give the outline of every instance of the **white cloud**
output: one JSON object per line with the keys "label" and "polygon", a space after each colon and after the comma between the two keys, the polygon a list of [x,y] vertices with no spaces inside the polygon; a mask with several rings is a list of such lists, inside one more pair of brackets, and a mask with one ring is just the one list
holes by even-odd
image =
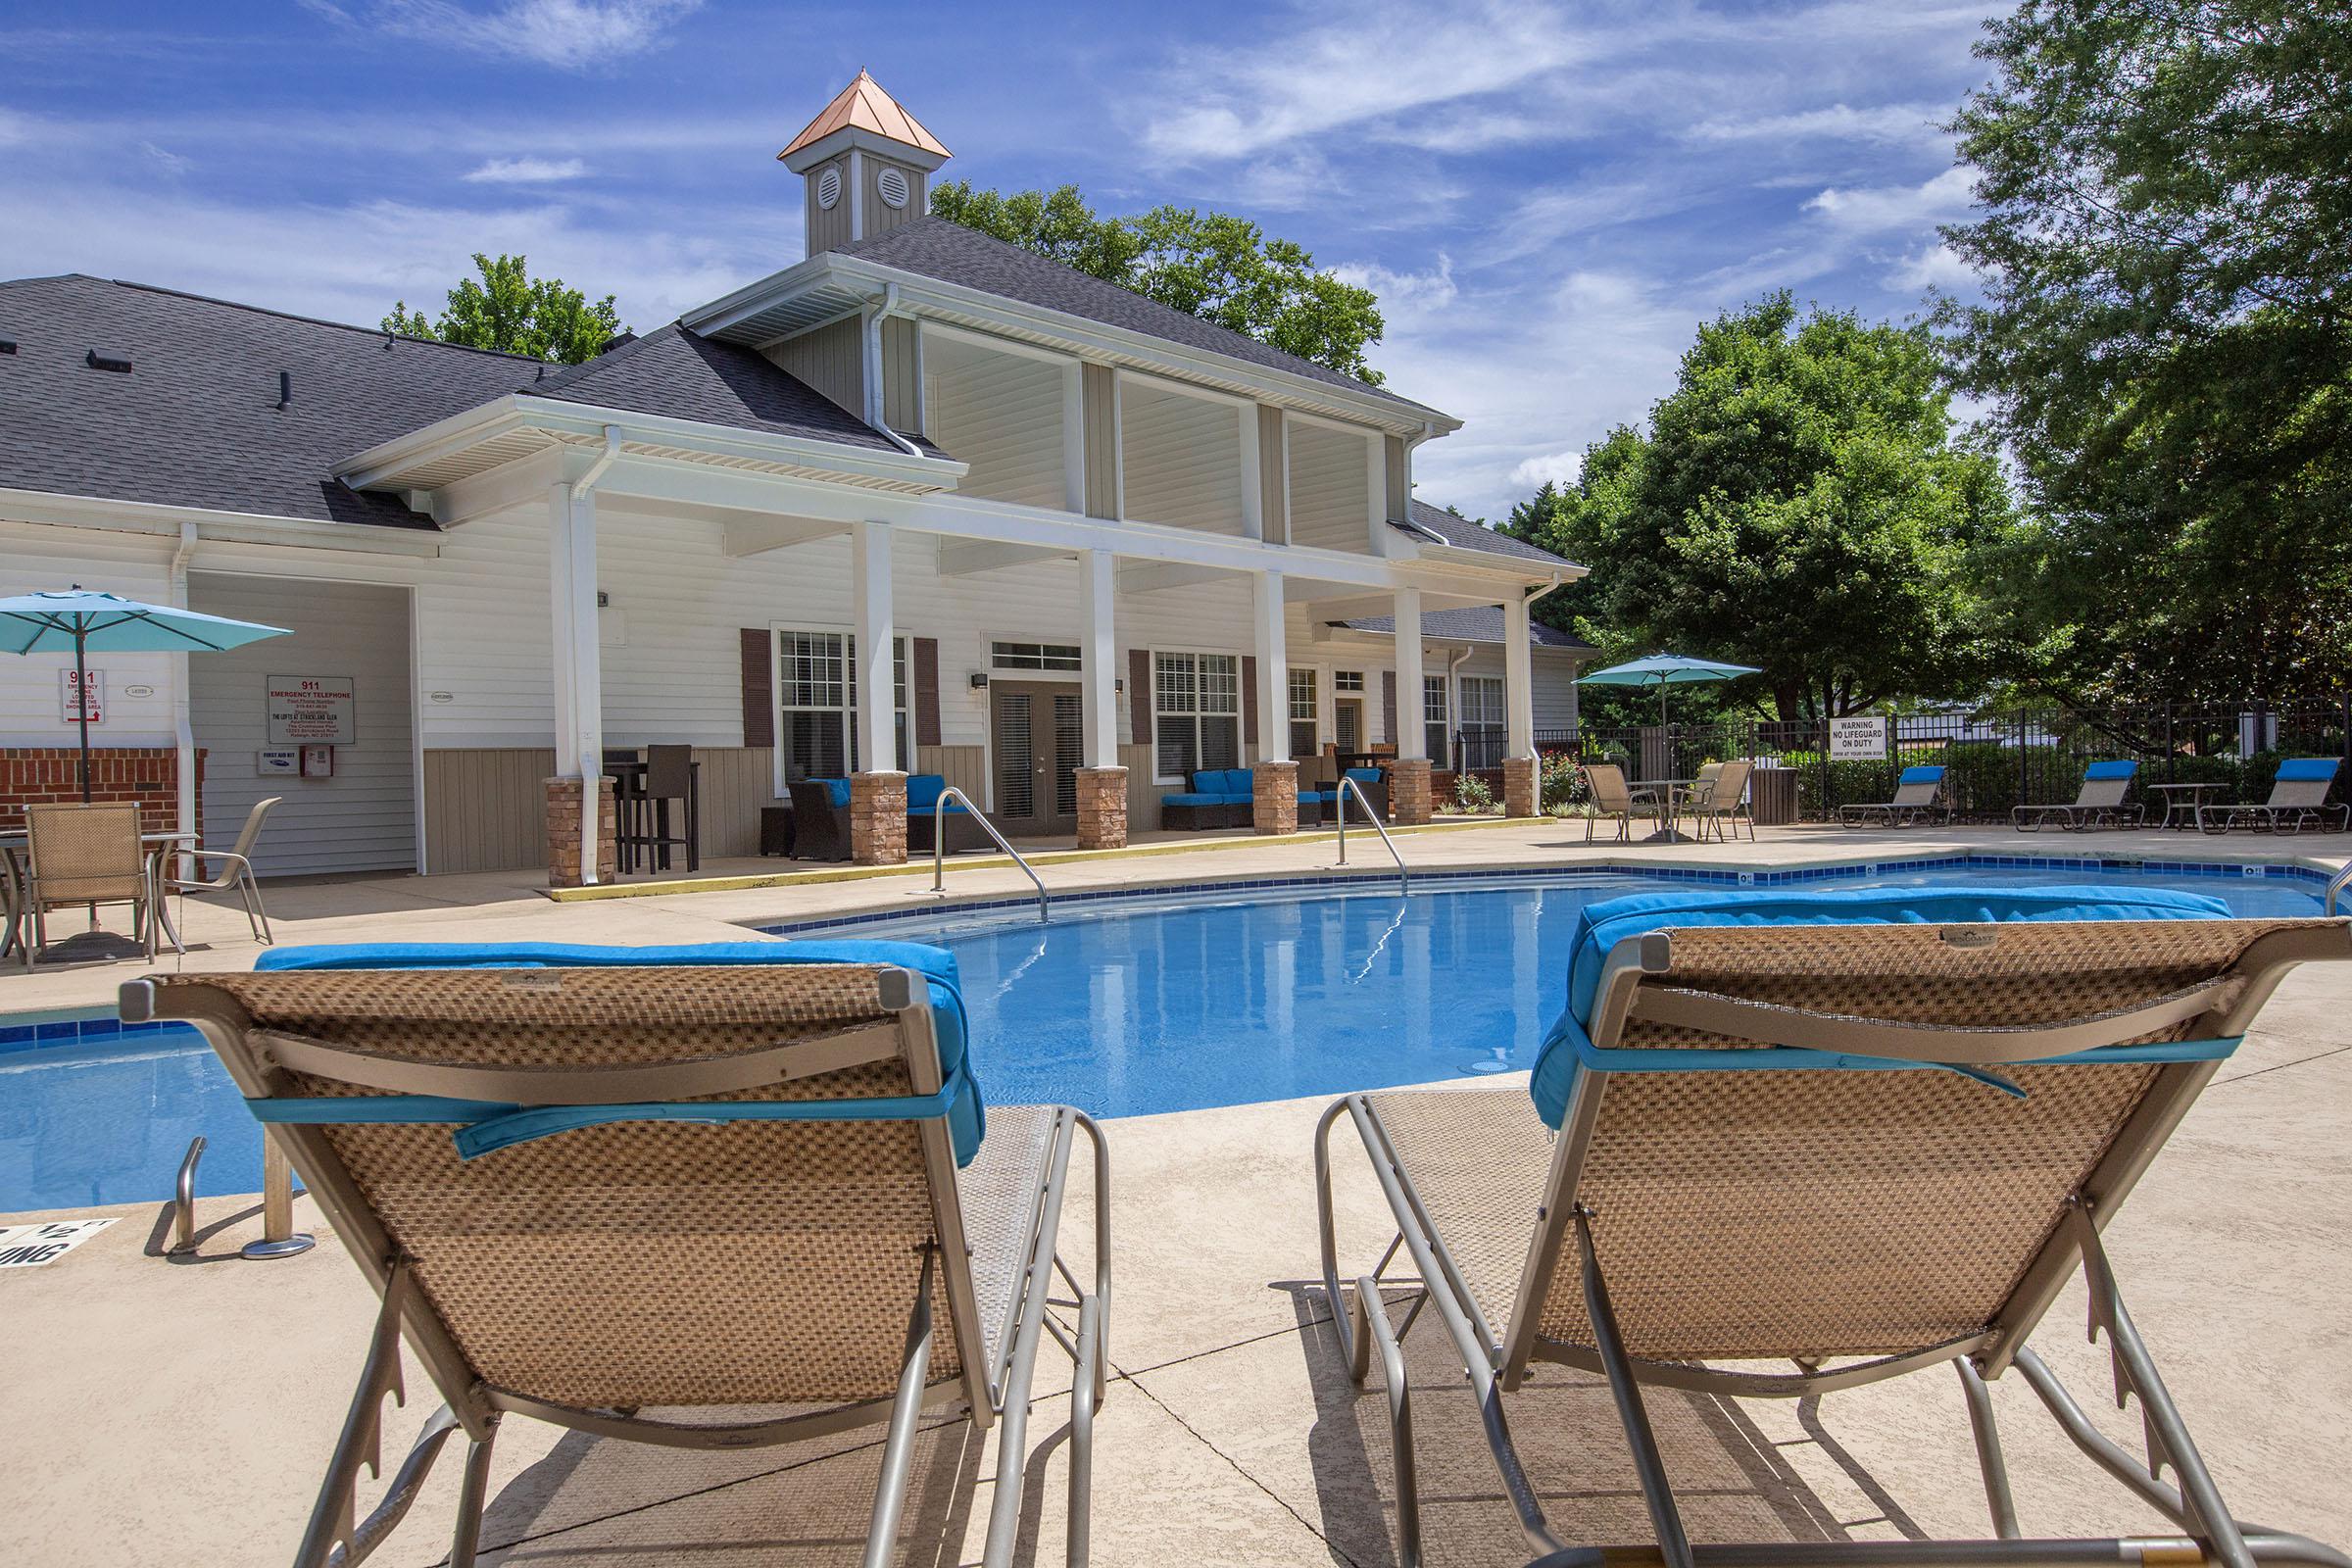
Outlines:
{"label": "white cloud", "polygon": [[1950,114],[1950,105],[1901,104],[1856,108],[1841,102],[1826,107],[1779,114],[1709,120],[1690,126],[1684,134],[1689,141],[1729,142],[1764,139],[1790,141],[1814,138],[1880,143],[1939,143],[1944,137],[1937,124]]}
{"label": "white cloud", "polygon": [[1397,272],[1372,263],[1345,263],[1330,270],[1343,282],[1371,290],[1376,296],[1385,320],[1393,331],[1401,322],[1418,321],[1443,312],[1459,298],[1450,256],[1441,252],[1435,269],[1420,272]]}
{"label": "white cloud", "polygon": [[1966,168],[1953,168],[1921,184],[1825,189],[1803,204],[1803,211],[1819,214],[1835,226],[1851,234],[1914,228],[1959,215],[1972,200],[1974,176]]}
{"label": "white cloud", "polygon": [[[381,0],[364,19],[386,32],[475,53],[528,60],[554,68],[578,71],[610,67],[659,45],[670,24],[699,7],[700,0],[508,0],[487,13],[469,10],[446,0]],[[349,14],[326,4],[314,8],[342,20]]]}
{"label": "white cloud", "polygon": [[1573,485],[1580,474],[1584,456],[1582,450],[1563,450],[1523,460],[1510,470],[1507,481],[1515,488],[1532,491],[1548,482],[1563,489]]}
{"label": "white cloud", "polygon": [[513,184],[552,182],[580,178],[589,172],[583,160],[575,158],[558,160],[526,156],[511,158],[491,158],[461,177],[467,182]]}
{"label": "white cloud", "polygon": [[1947,244],[1936,243],[1924,247],[1915,254],[1904,257],[1887,275],[1886,282],[1891,287],[1918,291],[1933,288],[1954,289],[1979,282],[1979,273]]}
{"label": "white cloud", "polygon": [[162,147],[151,141],[142,141],[139,150],[159,171],[168,175],[176,176],[183,174],[190,168],[190,161]]}

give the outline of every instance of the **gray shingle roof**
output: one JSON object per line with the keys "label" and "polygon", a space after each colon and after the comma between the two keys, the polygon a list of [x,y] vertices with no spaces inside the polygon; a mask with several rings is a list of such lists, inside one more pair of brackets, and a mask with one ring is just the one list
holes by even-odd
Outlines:
{"label": "gray shingle roof", "polygon": [[1295,374],[1380,398],[1425,416],[1438,412],[1212,323],[946,219],[925,216],[879,235],[839,248],[838,254],[1164,340],[1183,347]]}
{"label": "gray shingle roof", "polygon": [[1414,499],[1410,504],[1409,515],[1415,527],[1437,534],[1449,545],[1546,564],[1571,564],[1564,558],[1477,522]]}
{"label": "gray shingle roof", "polygon": [[[1501,605],[1427,612],[1422,616],[1424,639],[1446,642],[1500,643],[1503,639],[1503,611]],[[1596,653],[1597,649],[1568,633],[1541,622],[1530,622],[1531,641],[1535,646]],[[1393,616],[1355,618],[1333,624],[1366,632],[1393,633],[1395,628]]]}
{"label": "gray shingle roof", "polygon": [[[76,274],[0,282],[0,337],[17,341],[17,353],[0,356],[0,487],[304,518],[413,527],[433,525],[390,497],[353,492],[334,477],[336,465],[353,454],[531,383],[541,368],[533,361],[384,334],[161,289]],[[128,374],[91,369],[85,356],[94,348],[130,359]],[[292,372],[291,402],[278,408],[280,370]]]}
{"label": "gray shingle roof", "polygon": [[522,390],[536,395],[616,410],[704,421],[731,427],[826,441],[893,454],[902,450],[882,435],[755,351],[702,337],[672,323]]}

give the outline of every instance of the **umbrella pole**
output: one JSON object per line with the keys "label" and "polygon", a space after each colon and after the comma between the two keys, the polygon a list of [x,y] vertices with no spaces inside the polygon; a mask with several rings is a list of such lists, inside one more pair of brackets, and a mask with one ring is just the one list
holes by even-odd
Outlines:
{"label": "umbrella pole", "polygon": [[86,807],[92,800],[86,660],[86,631],[77,616],[75,629],[76,678],[75,695],[79,736],[81,800]]}

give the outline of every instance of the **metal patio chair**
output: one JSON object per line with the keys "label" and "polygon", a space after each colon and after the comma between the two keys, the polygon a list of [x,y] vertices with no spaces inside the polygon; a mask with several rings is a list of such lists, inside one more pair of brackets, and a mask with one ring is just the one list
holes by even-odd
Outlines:
{"label": "metal patio chair", "polygon": [[52,908],[126,903],[133,910],[133,935],[142,941],[147,958],[156,956],[155,885],[151,858],[142,841],[139,805],[129,802],[89,804],[29,804],[24,808],[26,835],[18,922],[23,965],[29,970],[48,944],[46,913]]}
{"label": "metal patio chair", "polygon": [[1701,769],[1700,780],[1693,785],[1685,811],[1695,821],[1701,839],[1711,830],[1720,842],[1734,836],[1740,821],[1745,818],[1751,842],[1754,837],[1754,824],[1744,806],[1753,761],[1743,759],[1736,759]]}
{"label": "metal patio chair", "polygon": [[[1818,895],[1721,891],[1634,896],[1589,907],[1573,944],[1568,1003],[1531,1075],[1534,1105],[1510,1091],[1405,1090],[1347,1096],[1323,1115],[1316,1150],[1324,1286],[1352,1377],[1362,1386],[1377,1351],[1392,1418],[1401,1564],[1421,1561],[1421,1521],[1401,1335],[1433,1318],[1453,1343],[1535,1563],[1766,1568],[2085,1567],[2095,1562],[2345,1563],[2329,1548],[2232,1519],[2127,1310],[2099,1234],[2291,965],[2352,956],[2345,919],[2231,919],[2219,900],[2159,890],[1978,888]],[[1805,1397],[1949,1363],[1963,1385],[1995,1540],[1690,1544],[1642,1400],[1651,1387],[1732,1396]],[[1539,1360],[1602,1375],[1612,1391],[1656,1544],[1570,1543],[1552,1528],[1513,1446],[1505,1399]],[[2014,1368],[2088,1456],[2174,1523],[2187,1539],[2144,1542],[2022,1540],[1986,1384]],[[2118,1396],[2140,1399],[2150,1447],[2145,1465],[2099,1433],[2026,1342],[2078,1266],[2088,1276],[2092,1335],[2110,1339]],[[1398,1231],[1380,1264],[1342,1290],[1330,1184],[1330,1129],[1346,1118],[1359,1135]],[[1381,1273],[1398,1253],[1418,1276],[1402,1330],[1392,1327]]]}
{"label": "metal patio chair", "polygon": [[[1002,1433],[984,1562],[1006,1563],[1020,1523],[1034,1357],[1049,1334],[1074,1357],[1069,1513],[1070,1562],[1086,1559],[1093,1415],[1103,1394],[1108,1285],[1107,1170],[1100,1133],[1076,1109],[980,1106],[952,955],[908,944],[813,942],[658,949],[466,946],[272,949],[256,972],[153,976],[123,988],[124,1017],[183,1019],[204,1033],[381,1298],[358,1391],[297,1557],[297,1568],[357,1563],[395,1528],[446,1442],[462,1432],[467,1447],[451,1568],[475,1562],[492,1442],[503,1418],[518,1414],[605,1438],[704,1450],[774,1446],[868,1427],[885,1429],[865,1562],[892,1561],[919,1426],[947,1406]],[[444,1399],[371,1512],[355,1523],[360,1466],[375,1462],[382,1396],[397,1388],[403,1339]],[[1094,1155],[1093,1289],[1081,1287],[1057,1241],[1068,1164],[1081,1133]],[[1076,1298],[1065,1325],[1045,1316],[1057,1273]]]}
{"label": "metal patio chair", "polygon": [[1892,800],[1883,803],[1856,803],[1838,807],[1838,820],[1841,826],[1912,826],[1930,820],[1948,821],[1953,812],[1942,797],[1947,768],[1940,764],[1916,764],[1902,768]]}
{"label": "metal patio chair", "polygon": [[2300,832],[2310,827],[2326,828],[2331,820],[2338,833],[2352,825],[2352,805],[2327,802],[2341,761],[2336,758],[2303,758],[2280,760],[2268,798],[2262,803],[2205,807],[2198,811],[2198,827],[2207,833],[2224,833],[2239,827],[2276,832]]}
{"label": "metal patio chair", "polygon": [[2138,767],[2135,760],[2097,760],[2087,765],[2075,803],[2048,805],[2021,805],[2013,808],[2013,824],[2019,832],[2033,832],[2052,822],[2071,831],[2101,826],[2122,827],[2141,825],[2144,820],[2144,805],[2126,806],[2126,798]]}
{"label": "metal patio chair", "polygon": [[1581,765],[1596,812],[1586,817],[1586,843],[1592,842],[1594,822],[1603,817],[1613,818],[1617,825],[1617,842],[1628,841],[1635,820],[1664,820],[1667,808],[1652,787],[1628,785],[1622,765],[1612,762],[1588,762]]}
{"label": "metal patio chair", "polygon": [[[178,893],[237,891],[257,941],[267,946],[273,943],[261,894],[249,858],[269,812],[282,802],[282,797],[270,797],[258,802],[251,809],[230,852],[199,850],[189,852],[197,863],[198,876],[185,878],[174,876],[167,877],[168,890]],[[203,875],[204,861],[221,862],[210,878]]]}

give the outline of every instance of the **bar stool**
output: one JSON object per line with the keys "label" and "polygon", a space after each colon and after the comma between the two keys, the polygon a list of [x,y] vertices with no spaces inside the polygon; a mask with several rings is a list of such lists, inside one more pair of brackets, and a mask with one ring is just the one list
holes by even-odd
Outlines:
{"label": "bar stool", "polygon": [[606,747],[602,753],[603,771],[614,779],[615,812],[615,840],[617,870],[626,875],[636,869],[637,844],[645,829],[638,819],[642,803],[642,764],[638,752],[630,748]]}
{"label": "bar stool", "polygon": [[[644,851],[649,869],[670,870],[672,846],[685,848],[688,872],[699,871],[699,782],[690,745],[655,745],[648,747],[641,784],[634,802],[636,830],[628,841]],[[671,833],[670,802],[680,802],[683,833]]]}

